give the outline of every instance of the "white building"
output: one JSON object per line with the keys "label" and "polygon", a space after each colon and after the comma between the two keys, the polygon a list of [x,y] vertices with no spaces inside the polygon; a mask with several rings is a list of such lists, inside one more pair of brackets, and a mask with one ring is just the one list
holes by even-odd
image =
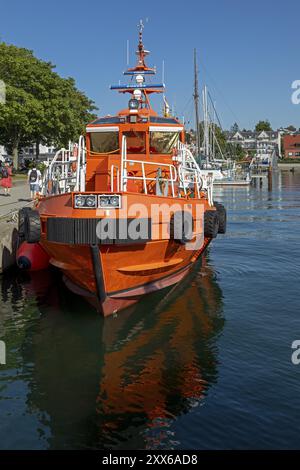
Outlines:
{"label": "white building", "polygon": [[273,150],[275,150],[281,155],[281,137],[282,131],[275,131],[262,131],[258,132],[254,131],[245,131],[227,132],[227,142],[233,144],[239,144],[243,149],[255,151],[257,153],[272,153]]}
{"label": "white building", "polygon": [[[54,155],[55,153],[55,147],[53,146],[48,146],[40,144],[39,147],[39,159],[43,160]],[[34,159],[36,156],[36,146],[29,146],[21,149],[20,154],[21,157],[25,159]]]}
{"label": "white building", "polygon": [[[39,159],[41,160],[45,160],[49,157],[51,157],[55,154],[56,150],[54,146],[39,145]],[[32,160],[36,158],[36,150],[35,146],[29,146],[21,149],[19,153],[19,158],[21,158],[21,160],[26,159]],[[0,160],[4,161],[9,155],[8,154],[4,146],[0,145]]]}
{"label": "white building", "polygon": [[5,161],[6,151],[5,152],[5,147],[1,145],[0,146],[0,159],[3,163]]}

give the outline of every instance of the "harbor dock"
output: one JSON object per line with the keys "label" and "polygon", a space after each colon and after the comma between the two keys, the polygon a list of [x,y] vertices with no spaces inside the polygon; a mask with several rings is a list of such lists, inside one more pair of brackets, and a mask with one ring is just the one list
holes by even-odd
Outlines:
{"label": "harbor dock", "polygon": [[0,231],[1,235],[0,246],[0,273],[1,273],[15,264],[15,256],[18,244],[17,223],[17,213],[19,209],[25,205],[30,203],[30,194],[28,185],[25,179],[13,181],[13,187],[11,192],[11,196],[6,197],[0,192]]}
{"label": "harbor dock", "polygon": [[279,169],[283,171],[300,171],[300,163],[294,162],[296,163],[291,163],[279,162],[278,165]]}

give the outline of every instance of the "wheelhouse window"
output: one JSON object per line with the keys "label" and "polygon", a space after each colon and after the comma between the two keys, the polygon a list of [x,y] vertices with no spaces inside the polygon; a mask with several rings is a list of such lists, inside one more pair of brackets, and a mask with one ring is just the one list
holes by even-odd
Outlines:
{"label": "wheelhouse window", "polygon": [[99,153],[108,153],[116,151],[119,149],[119,136],[118,132],[113,132],[92,132],[88,135],[90,135],[90,147],[92,152]]}
{"label": "wheelhouse window", "polygon": [[171,154],[174,147],[176,147],[178,143],[179,139],[179,132],[157,131],[151,131],[150,134],[150,154]]}
{"label": "wheelhouse window", "polygon": [[133,131],[129,131],[127,132],[123,132],[126,137],[127,149],[127,153],[130,154],[141,153],[145,153],[146,151],[146,145],[145,132]]}

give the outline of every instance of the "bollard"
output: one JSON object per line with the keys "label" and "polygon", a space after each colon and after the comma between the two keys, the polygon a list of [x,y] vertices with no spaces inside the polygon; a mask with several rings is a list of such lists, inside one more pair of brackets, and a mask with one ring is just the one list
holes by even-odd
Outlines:
{"label": "bollard", "polygon": [[268,190],[271,191],[272,189],[272,166],[269,166],[268,171]]}

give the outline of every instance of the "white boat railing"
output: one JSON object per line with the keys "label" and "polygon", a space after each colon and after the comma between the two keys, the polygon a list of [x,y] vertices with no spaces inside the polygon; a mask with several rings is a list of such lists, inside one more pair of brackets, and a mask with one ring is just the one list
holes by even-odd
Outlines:
{"label": "white boat railing", "polygon": [[[170,187],[172,197],[180,197],[180,189],[187,195],[194,191],[195,197],[200,198],[202,190],[206,191],[208,199],[210,205],[213,205],[213,176],[208,172],[202,172],[197,163],[193,155],[186,145],[179,141],[173,160],[176,164],[154,161],[137,160],[127,158],[127,148],[126,137],[122,136],[121,161],[121,168],[114,164],[110,167],[110,180],[111,192],[118,191],[127,192],[127,181],[138,181],[142,182],[143,194],[149,194],[149,183],[156,183],[156,195],[168,196]],[[85,137],[81,136],[77,145],[69,145],[69,149],[60,149],[55,155],[44,174],[42,188],[42,194],[46,196],[52,194],[60,194],[73,191],[85,192],[86,168],[86,150],[84,138]],[[140,167],[139,175],[133,174],[129,171],[132,165]],[[154,176],[150,176],[149,167],[155,167]]]}
{"label": "white boat railing", "polygon": [[260,152],[255,155],[252,159],[250,163],[250,167],[251,169],[255,168],[255,169],[259,168],[263,169],[264,168],[268,168],[268,166],[271,166],[272,168],[277,167],[278,163],[277,153],[276,150],[272,150],[274,151],[264,152]]}
{"label": "white boat railing", "polygon": [[[170,183],[172,197],[178,197],[179,193],[175,189],[183,190],[184,194],[187,195],[188,191],[196,189],[196,197],[200,198],[200,190],[206,190],[210,206],[213,205],[213,177],[202,173],[194,157],[191,152],[185,144],[179,142],[173,160],[178,165],[164,163],[164,162],[136,160],[127,158],[127,150],[126,137],[122,136],[121,160],[120,185],[118,181],[119,179],[117,173],[117,186],[122,191],[127,191],[127,185],[128,181],[142,181],[142,185],[144,194],[148,194],[148,182],[156,182],[156,194],[167,196],[169,191],[169,185]],[[128,170],[128,165],[140,165],[140,176],[130,174]],[[155,177],[150,177],[146,170],[147,166],[155,166],[157,170]],[[114,190],[115,168],[113,165],[111,168],[111,185],[112,191]],[[169,176],[161,176],[164,171]],[[163,185],[163,191],[159,188]]]}
{"label": "white boat railing", "polygon": [[182,142],[178,142],[177,151],[177,155],[173,156],[173,160],[177,161],[179,165],[178,170],[180,177],[181,182],[185,195],[188,188],[195,184],[198,198],[200,197],[200,191],[205,190],[207,194],[209,205],[213,206],[213,175],[209,172],[202,172],[193,155],[189,148],[184,144]]}
{"label": "white boat railing", "polygon": [[[159,187],[164,185],[163,194],[160,194],[167,196],[169,185],[170,182],[172,196],[176,198],[175,191],[175,184],[178,180],[178,177],[175,165],[162,162],[154,162],[141,160],[129,159],[127,157],[127,149],[126,138],[124,135],[122,139],[121,164],[121,178],[120,187],[121,191],[127,191],[127,181],[142,181],[143,191],[144,194],[148,194],[148,182],[156,182],[157,189],[156,193],[160,191]],[[135,165],[140,166],[142,176],[131,175],[128,169],[128,165]],[[155,166],[157,170],[155,177],[146,176],[146,166]],[[162,176],[162,172],[166,172],[170,176]],[[113,179],[112,172],[111,173],[111,179]]]}
{"label": "white boat railing", "polygon": [[71,145],[70,143],[68,149],[63,148],[57,151],[54,157],[48,164],[43,176],[41,194],[45,196],[56,194],[61,194],[73,191],[85,191],[86,154],[85,144],[83,136],[81,136],[78,145]]}
{"label": "white boat railing", "polygon": [[75,191],[80,191],[84,192],[85,190],[85,186],[86,164],[86,152],[85,141],[83,136],[80,136],[78,144],[77,166],[76,171],[76,180]]}

